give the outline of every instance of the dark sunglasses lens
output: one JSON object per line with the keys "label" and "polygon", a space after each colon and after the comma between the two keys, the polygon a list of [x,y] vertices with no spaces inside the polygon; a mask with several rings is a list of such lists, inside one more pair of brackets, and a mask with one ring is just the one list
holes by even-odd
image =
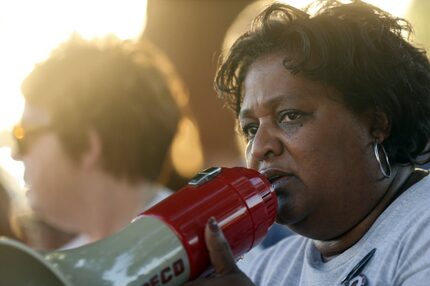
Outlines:
{"label": "dark sunglasses lens", "polygon": [[16,126],[13,131],[13,137],[15,140],[17,153],[20,155],[24,155],[25,154],[27,150],[25,134],[25,130],[20,126]]}
{"label": "dark sunglasses lens", "polygon": [[27,130],[20,126],[18,126],[14,128],[13,132],[13,136],[14,138],[16,143],[17,153],[21,155],[25,155],[28,151],[31,144],[34,139],[48,131],[52,130],[50,126],[41,126],[37,128],[34,128],[30,130]]}

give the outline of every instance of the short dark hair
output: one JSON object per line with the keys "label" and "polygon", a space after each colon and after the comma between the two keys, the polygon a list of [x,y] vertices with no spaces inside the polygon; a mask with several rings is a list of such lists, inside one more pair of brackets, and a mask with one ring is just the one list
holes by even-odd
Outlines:
{"label": "short dark hair", "polygon": [[[354,112],[359,113],[371,110],[385,113],[390,120],[391,130],[389,137],[383,142],[392,163],[416,163],[419,157],[428,162],[427,156],[420,156],[427,152],[430,133],[430,64],[424,50],[412,45],[409,40],[412,30],[410,24],[403,19],[394,17],[378,8],[360,1],[352,1],[348,4],[327,0],[316,2],[303,11],[287,5],[276,3],[269,6],[255,19],[251,28],[237,39],[227,55],[221,57],[214,84],[219,95],[238,116],[243,98],[243,83],[249,66],[258,58],[273,52],[285,52],[284,67],[293,73],[330,85],[341,92],[344,104]],[[307,13],[309,8],[319,8],[313,16]]]}
{"label": "short dark hair", "polygon": [[94,130],[100,138],[102,146],[102,167],[111,174],[134,182],[143,178],[153,181],[157,179],[169,154],[169,149],[175,134],[180,116],[180,109],[172,94],[166,76],[158,65],[156,58],[158,50],[150,43],[136,45],[132,43],[112,38],[87,41],[75,35],[53,52],[47,60],[36,67],[23,83],[22,88],[25,99],[31,104],[45,109],[51,115],[52,123],[63,144],[64,148],[74,160],[79,160],[81,154],[88,147],[88,130]]}

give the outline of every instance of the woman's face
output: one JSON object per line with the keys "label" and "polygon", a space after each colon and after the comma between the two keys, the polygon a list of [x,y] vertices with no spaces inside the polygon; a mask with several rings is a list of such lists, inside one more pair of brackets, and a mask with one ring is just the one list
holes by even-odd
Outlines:
{"label": "woman's face", "polygon": [[289,225],[293,230],[303,235],[320,240],[332,239],[344,233],[360,222],[375,205],[381,196],[376,186],[381,177],[372,151],[371,120],[353,113],[341,102],[341,94],[334,89],[315,81],[309,80],[299,75],[292,75],[282,64],[284,55],[276,53],[259,58],[250,66],[244,82],[244,98],[239,116],[240,126],[248,142],[246,153],[248,166],[258,170],[267,176],[272,182],[279,201],[278,222]]}

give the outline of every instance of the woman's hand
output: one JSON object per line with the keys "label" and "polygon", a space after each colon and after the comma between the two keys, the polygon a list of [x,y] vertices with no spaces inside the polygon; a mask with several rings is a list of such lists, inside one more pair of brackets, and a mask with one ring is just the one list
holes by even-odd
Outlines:
{"label": "woman's hand", "polygon": [[227,286],[225,285],[247,286],[254,285],[250,280],[237,266],[228,243],[214,218],[210,218],[205,229],[205,239],[209,254],[210,259],[215,270],[215,274],[208,278],[201,278],[184,284],[184,286],[196,286],[200,285],[211,286]]}

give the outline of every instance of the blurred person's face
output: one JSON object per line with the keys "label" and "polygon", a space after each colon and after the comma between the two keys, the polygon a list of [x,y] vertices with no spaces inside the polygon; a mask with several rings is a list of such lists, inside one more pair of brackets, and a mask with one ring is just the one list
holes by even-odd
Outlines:
{"label": "blurred person's face", "polygon": [[79,184],[82,180],[84,172],[81,167],[68,156],[62,146],[60,139],[50,127],[50,116],[45,110],[26,104],[21,123],[23,136],[23,140],[14,151],[14,158],[23,161],[25,168],[24,179],[28,187],[28,192],[27,192],[29,203],[33,210],[49,223],[64,230],[75,231],[74,225],[83,203],[82,189]]}
{"label": "blurred person's face", "polygon": [[341,235],[362,221],[383,194],[375,186],[380,178],[380,173],[371,146],[375,139],[371,134],[371,124],[366,117],[353,114],[341,101],[341,96],[339,92],[319,82],[309,80],[299,75],[293,75],[282,65],[284,56],[280,54],[272,54],[258,59],[250,66],[244,82],[244,97],[239,117],[240,125],[248,142],[246,153],[248,166],[258,170],[269,177],[273,183],[279,202],[277,222],[289,225],[294,231],[312,238],[323,240],[330,239]]}

